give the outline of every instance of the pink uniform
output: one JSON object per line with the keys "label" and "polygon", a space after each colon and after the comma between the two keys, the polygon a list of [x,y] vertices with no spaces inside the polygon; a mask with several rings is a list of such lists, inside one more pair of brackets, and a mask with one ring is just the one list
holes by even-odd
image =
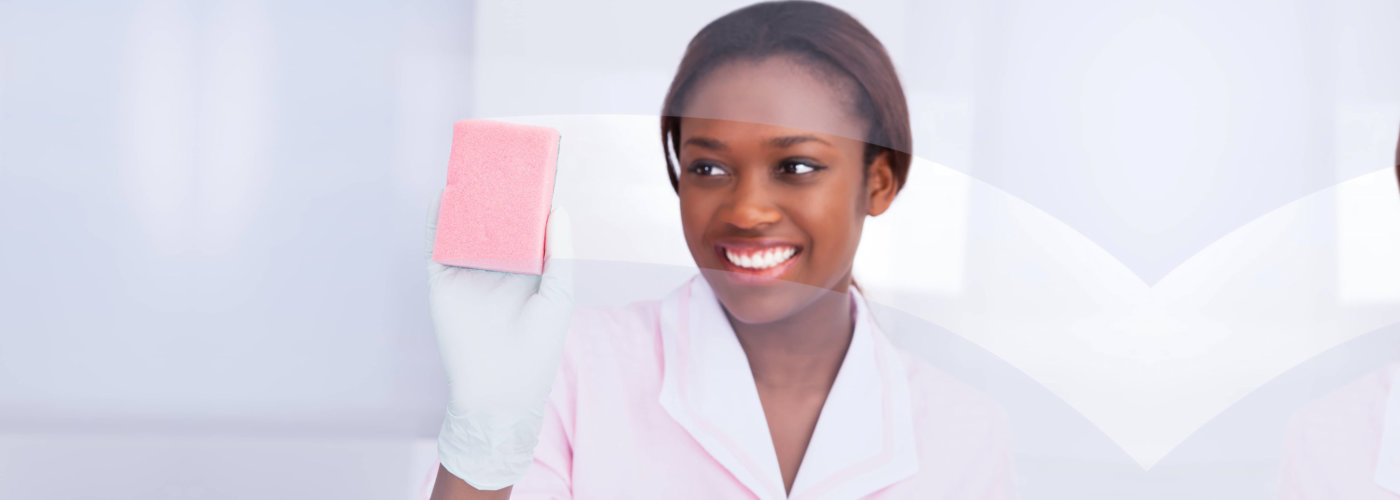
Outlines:
{"label": "pink uniform", "polygon": [[997,404],[942,372],[894,348],[879,329],[858,291],[851,291],[855,329],[849,349],[821,413],[789,497],[785,492],[778,463],[748,361],[710,286],[699,275],[659,301],[638,302],[622,308],[577,310],[546,415],[533,469],[514,487],[512,499],[620,499],[624,498],[769,499],[1007,499],[1015,497],[1008,419]]}
{"label": "pink uniform", "polygon": [[1400,363],[1396,363],[1353,382],[1310,404],[1295,414],[1290,424],[1285,445],[1280,498],[1287,500],[1339,499],[1356,500],[1400,500],[1400,389],[1394,382],[1400,371]]}

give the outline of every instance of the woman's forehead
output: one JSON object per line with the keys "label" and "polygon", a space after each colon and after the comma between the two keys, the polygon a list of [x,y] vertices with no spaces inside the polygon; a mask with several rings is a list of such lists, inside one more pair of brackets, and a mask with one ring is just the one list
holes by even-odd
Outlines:
{"label": "woman's forehead", "polygon": [[682,121],[682,147],[693,145],[712,150],[720,150],[738,146],[757,146],[780,149],[803,143],[814,142],[834,147],[857,146],[864,145],[861,140],[815,130],[762,123],[704,118],[684,117]]}
{"label": "woman's forehead", "polygon": [[[682,113],[685,123],[703,123],[706,128],[719,129],[748,125],[771,134],[813,133],[863,141],[868,125],[856,112],[847,84],[786,57],[771,57],[758,61],[737,61],[721,65],[702,77],[688,95]],[[692,131],[683,126],[681,131],[687,135]]]}

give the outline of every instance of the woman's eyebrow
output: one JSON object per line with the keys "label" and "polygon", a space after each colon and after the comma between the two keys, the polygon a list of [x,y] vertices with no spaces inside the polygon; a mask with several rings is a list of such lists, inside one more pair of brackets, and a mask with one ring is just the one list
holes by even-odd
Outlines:
{"label": "woman's eyebrow", "polygon": [[727,150],[727,146],[722,142],[715,139],[704,137],[691,137],[685,141],[684,145],[688,146],[693,145],[705,149],[716,151],[723,151]]}
{"label": "woman's eyebrow", "polygon": [[773,138],[768,141],[769,145],[776,148],[786,148],[798,144],[806,142],[819,142],[830,146],[831,144],[827,141],[813,135],[799,135],[795,136],[786,136]]}

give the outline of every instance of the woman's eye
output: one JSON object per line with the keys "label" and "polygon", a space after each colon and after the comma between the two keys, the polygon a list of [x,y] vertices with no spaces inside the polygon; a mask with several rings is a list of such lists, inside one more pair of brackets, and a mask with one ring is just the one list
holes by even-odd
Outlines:
{"label": "woman's eye", "polygon": [[689,170],[696,175],[707,176],[712,176],[725,175],[723,169],[717,165],[710,163],[698,163],[691,166]]}
{"label": "woman's eye", "polygon": [[799,175],[811,173],[823,168],[813,163],[800,160],[791,160],[782,163],[781,168],[784,173]]}

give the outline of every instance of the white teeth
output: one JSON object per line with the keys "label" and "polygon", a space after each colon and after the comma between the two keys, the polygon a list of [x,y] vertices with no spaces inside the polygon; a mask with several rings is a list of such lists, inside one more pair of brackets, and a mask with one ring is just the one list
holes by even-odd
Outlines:
{"label": "white teeth", "polygon": [[795,254],[796,249],[792,247],[774,247],[748,254],[738,254],[726,249],[725,254],[729,261],[740,267],[751,269],[765,269],[773,267],[790,259]]}

